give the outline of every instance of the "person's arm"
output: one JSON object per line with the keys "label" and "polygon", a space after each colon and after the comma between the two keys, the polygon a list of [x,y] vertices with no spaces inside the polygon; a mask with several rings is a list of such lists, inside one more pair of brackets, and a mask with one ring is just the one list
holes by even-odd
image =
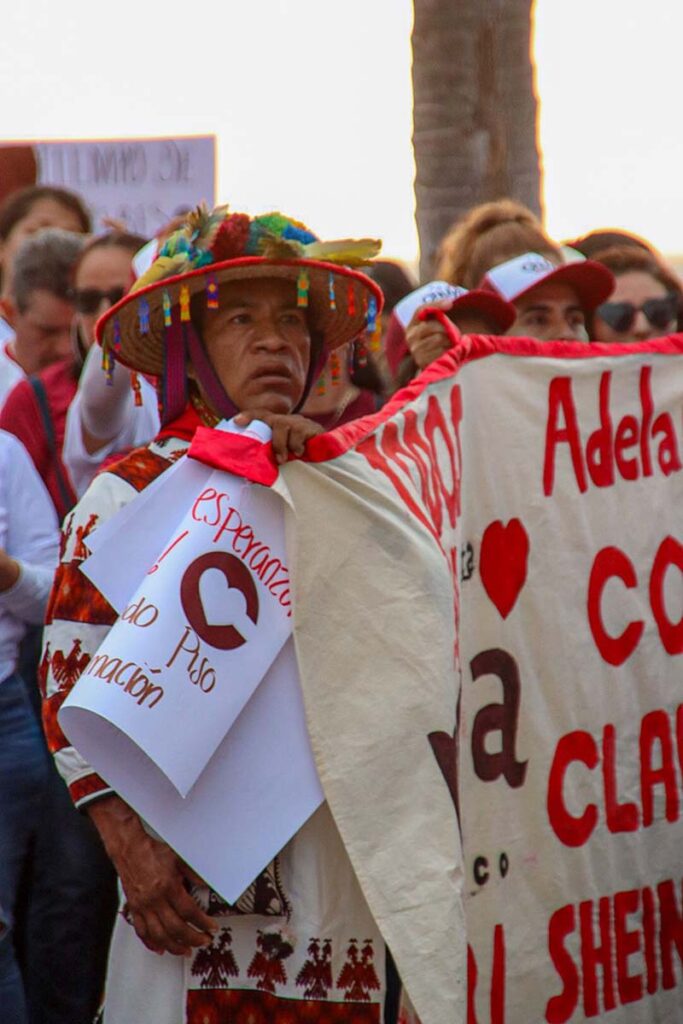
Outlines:
{"label": "person's arm", "polygon": [[122,800],[80,755],[59,727],[58,711],[116,620],[116,613],[79,567],[88,553],[88,535],[136,495],[137,489],[113,473],[101,474],[65,521],[62,534],[62,554],[48,608],[40,675],[44,694],[43,721],[48,744],[76,806],[90,815],[120,876],[133,924],[142,942],[154,952],[188,953],[194,947],[209,944],[215,925],[188,893],[189,883],[198,881],[169,846],[149,835],[138,815]]}
{"label": "person's arm", "polygon": [[36,625],[42,623],[57,560],[58,526],[55,511],[47,491],[23,445],[12,435],[0,431],[0,458],[2,462],[2,512],[6,527],[6,549],[0,549],[0,605],[22,621]]}
{"label": "person's arm", "polygon": [[118,367],[109,384],[101,365],[102,351],[98,344],[94,344],[88,352],[80,378],[78,391],[80,411],[80,422],[82,441],[87,452],[92,455],[97,454],[119,435],[128,419],[135,414],[134,396],[130,384],[129,374],[124,368]]}
{"label": "person's arm", "polygon": [[88,812],[99,832],[106,850],[116,869],[126,896],[128,913],[140,939],[152,952],[188,955],[194,948],[209,944],[218,926],[198,905],[188,892],[188,882],[199,881],[169,846],[149,835],[137,814],[117,795],[110,795],[88,805]]}

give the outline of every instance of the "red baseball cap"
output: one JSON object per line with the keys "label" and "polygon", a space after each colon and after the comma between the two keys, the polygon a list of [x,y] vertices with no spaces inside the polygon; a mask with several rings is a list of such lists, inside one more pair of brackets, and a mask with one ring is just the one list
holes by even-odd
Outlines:
{"label": "red baseball cap", "polygon": [[470,291],[443,281],[432,281],[409,293],[395,306],[389,319],[384,341],[385,353],[390,371],[395,376],[402,360],[408,353],[406,341],[406,329],[418,309],[428,306],[449,302],[448,306],[444,306],[446,313],[469,310],[480,313],[488,318],[494,326],[494,332],[504,334],[514,321],[516,317],[514,306],[490,289],[478,289]]}
{"label": "red baseball cap", "polygon": [[480,283],[480,287],[492,291],[509,302],[514,303],[540,285],[552,281],[565,283],[574,289],[585,312],[591,312],[609,298],[615,286],[615,277],[608,268],[595,261],[583,260],[558,266],[540,254],[529,252],[505,262],[489,270]]}

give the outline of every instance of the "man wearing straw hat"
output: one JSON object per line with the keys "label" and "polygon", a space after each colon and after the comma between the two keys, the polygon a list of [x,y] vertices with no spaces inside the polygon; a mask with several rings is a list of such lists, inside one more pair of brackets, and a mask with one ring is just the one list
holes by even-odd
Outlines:
{"label": "man wearing straw hat", "polygon": [[276,213],[254,218],[219,208],[211,214],[199,209],[167,242],[151,268],[97,326],[107,370],[115,373],[115,362],[158,378],[164,427],[154,442],[123,459],[97,478],[64,526],[61,560],[48,613],[43,667],[46,685],[44,719],[49,742],[75,803],[91,816],[118,871],[124,895],[123,911],[114,930],[104,1013],[105,1024],[242,1021],[354,1020],[358,1024],[382,1021],[386,994],[386,953],[326,804],[320,808],[232,907],[207,888],[167,845],[150,835],[138,815],[99,778],[63,735],[56,718],[59,708],[115,620],[115,613],[80,569],[89,534],[184,454],[196,428],[240,413],[242,423],[257,417],[271,425],[276,460],[302,453],[306,440],[321,429],[297,413],[329,353],[371,328],[381,305],[381,291],[355,267],[377,253],[377,242],[320,242],[301,224]]}

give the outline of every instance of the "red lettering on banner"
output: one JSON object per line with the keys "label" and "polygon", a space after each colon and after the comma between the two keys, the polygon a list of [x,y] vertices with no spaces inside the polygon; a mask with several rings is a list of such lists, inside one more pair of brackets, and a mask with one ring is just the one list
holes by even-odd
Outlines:
{"label": "red lettering on banner", "polygon": [[582,731],[575,731],[561,738],[556,749],[549,775],[547,802],[547,810],[550,823],[555,833],[564,844],[571,847],[581,846],[588,840],[598,822],[598,807],[594,804],[589,804],[581,815],[577,816],[570,813],[564,800],[564,783],[567,770],[572,763],[582,763],[591,771],[597,766],[599,759],[597,744],[589,733]]}
{"label": "red lettering on banner", "polygon": [[[505,985],[506,951],[504,928],[501,924],[497,924],[494,930],[492,972],[490,992],[490,1024],[505,1024]],[[476,959],[472,948],[468,944],[468,979],[467,1024],[479,1024],[476,1012],[476,992],[478,980],[478,969]]]}
{"label": "red lettering on banner", "polygon": [[[565,796],[567,774],[578,769],[572,766],[581,765],[591,773],[602,763],[602,790],[605,824],[610,833],[630,832],[653,825],[663,816],[656,814],[656,796],[660,790],[663,797],[664,819],[671,823],[678,821],[681,815],[679,778],[683,771],[683,703],[677,709],[674,724],[666,710],[659,709],[646,714],[641,721],[638,751],[640,771],[640,807],[633,802],[620,803],[618,798],[617,751],[618,738],[615,726],[609,723],[604,726],[600,747],[590,733],[578,730],[567,734],[558,741],[549,772],[546,803],[549,822],[558,839],[565,845],[571,847],[582,846],[592,837],[601,815],[597,804],[589,801],[579,814],[569,810]],[[632,758],[622,755],[622,763],[630,763]]]}
{"label": "red lettering on banner", "polygon": [[662,543],[657,551],[653,565],[649,586],[650,603],[663,646],[669,655],[675,655],[683,652],[683,613],[677,623],[672,623],[667,614],[664,602],[664,595],[663,591],[665,575],[670,566],[675,566],[683,574],[683,545],[669,535]]}
{"label": "red lettering on banner", "polygon": [[580,981],[579,972],[570,954],[565,946],[565,940],[576,930],[575,913],[573,905],[567,905],[554,913],[550,920],[548,930],[548,946],[553,965],[563,984],[562,992],[549,1000],[546,1009],[546,1021],[550,1024],[563,1024],[570,1019],[577,1005]]}
{"label": "red lettering on banner", "polygon": [[549,383],[548,406],[543,474],[543,489],[546,496],[553,495],[558,454],[566,444],[577,487],[582,494],[588,489],[589,479],[594,486],[602,488],[614,485],[617,475],[628,482],[653,474],[653,448],[658,466],[664,477],[680,471],[683,466],[681,459],[681,440],[677,436],[671,413],[662,412],[655,419],[651,380],[653,368],[646,366],[641,368],[639,383],[640,414],[627,413],[614,426],[610,403],[612,371],[605,371],[600,378],[598,401],[599,426],[588,437],[584,449],[570,377],[556,377]]}
{"label": "red lettering on banner", "polygon": [[[656,896],[651,887],[628,890],[563,907],[554,912],[548,924],[548,953],[563,988],[546,1003],[545,1020],[550,1024],[565,1024],[577,1011],[581,991],[585,1018],[596,1018],[616,1008],[641,1001],[661,989],[670,991],[677,983],[675,960],[683,965],[683,885],[680,901],[674,880],[666,880],[656,885]],[[568,940],[572,937],[578,938],[578,955],[571,955]]]}
{"label": "red lettering on banner", "polygon": [[640,620],[629,623],[618,637],[611,637],[604,628],[601,612],[601,604],[603,591],[607,582],[614,578],[620,579],[626,588],[631,589],[637,587],[637,575],[633,565],[626,555],[617,548],[610,546],[599,551],[592,566],[589,582],[587,610],[589,623],[594,640],[603,659],[611,665],[620,666],[628,659],[638,645],[644,629],[644,623]]}
{"label": "red lettering on banner", "polygon": [[[549,407],[546,434],[543,479],[543,489],[546,496],[552,495],[554,486],[556,449],[560,443],[568,443],[576,481],[580,491],[585,492],[587,488],[577,415],[572,392],[571,379],[566,377],[552,379],[549,389]],[[560,414],[562,414],[564,426],[560,427]]]}
{"label": "red lettering on banner", "polygon": [[[638,588],[639,582],[634,565],[625,553],[618,548],[610,546],[602,549],[596,556],[590,573],[587,602],[588,621],[594,641],[603,659],[611,665],[620,666],[633,654],[641,639],[645,626],[643,620],[634,620],[628,623],[620,635],[615,638],[606,632],[602,615],[603,593],[607,583],[613,579],[619,579],[626,589]],[[667,536],[659,546],[654,559],[649,581],[649,602],[662,644],[667,653],[672,656],[683,653],[683,614],[677,623],[670,620],[664,600],[664,584],[667,572],[671,568],[683,573],[683,545],[675,538]]]}
{"label": "red lettering on banner", "polygon": [[616,731],[614,725],[608,723],[603,730],[603,777],[606,818],[608,830],[612,833],[628,832],[637,830],[639,823],[639,814],[637,805],[632,802],[620,803],[618,797],[618,790],[616,756]]}
{"label": "red lettering on banner", "polygon": [[579,912],[581,943],[581,963],[583,979],[583,1004],[586,1017],[595,1017],[601,1012],[598,997],[598,968],[601,973],[604,1010],[608,1011],[615,1008],[614,982],[612,968],[613,959],[612,936],[610,925],[610,899],[602,896],[598,902],[598,939],[596,940],[593,922],[594,914],[594,902],[590,900],[582,902],[579,906]]}
{"label": "red lettering on banner", "polygon": [[[642,720],[640,736],[641,793],[644,827],[651,825],[655,819],[653,790],[660,785],[664,788],[667,821],[672,822],[678,820],[679,814],[678,786],[673,756],[673,743],[668,716],[664,710],[656,710],[646,715]],[[659,752],[657,759],[660,763],[658,767],[653,766],[653,752],[656,745]]]}
{"label": "red lettering on banner", "polygon": [[[452,546],[451,539],[445,536],[446,523],[454,530],[460,511],[460,487],[461,453],[459,428],[462,417],[462,408],[459,385],[454,385],[450,395],[450,422],[445,416],[440,402],[435,395],[430,395],[423,415],[410,408],[359,443],[356,450],[367,459],[371,466],[385,475],[409,510],[437,541],[447,556]],[[444,443],[440,446],[437,437]],[[443,477],[448,474],[448,483]]]}

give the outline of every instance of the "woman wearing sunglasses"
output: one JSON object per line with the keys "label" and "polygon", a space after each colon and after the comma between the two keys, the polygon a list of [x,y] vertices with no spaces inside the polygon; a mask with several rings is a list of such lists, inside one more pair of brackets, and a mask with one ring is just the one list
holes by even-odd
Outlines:
{"label": "woman wearing sunglasses", "polygon": [[609,343],[624,343],[639,342],[662,336],[677,330],[682,294],[681,284],[664,262],[654,254],[631,246],[610,248],[593,257],[612,271],[616,279],[615,287],[608,300],[599,305],[593,315],[589,328],[592,340]]}

